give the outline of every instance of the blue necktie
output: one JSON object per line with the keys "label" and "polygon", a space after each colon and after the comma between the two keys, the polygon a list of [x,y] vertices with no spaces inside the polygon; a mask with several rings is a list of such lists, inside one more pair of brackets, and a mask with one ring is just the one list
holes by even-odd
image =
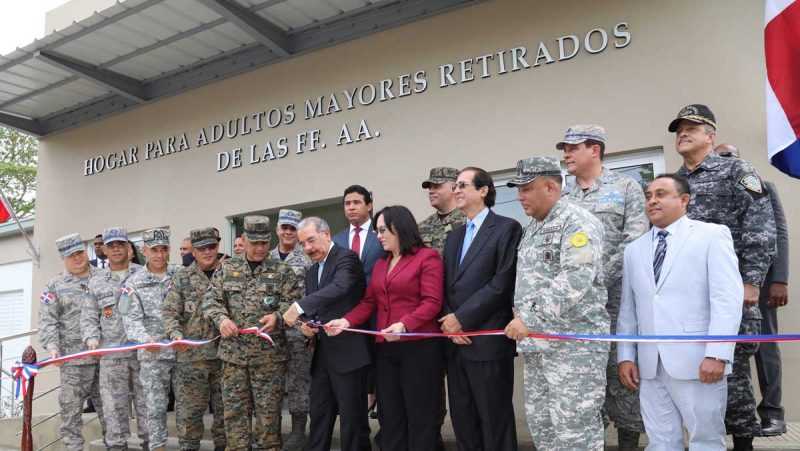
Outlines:
{"label": "blue necktie", "polygon": [[324,260],[322,262],[321,260],[319,264],[318,275],[318,285],[321,281],[321,279],[324,268],[325,263]]}
{"label": "blue necktie", "polygon": [[462,262],[469,248],[474,237],[475,231],[475,225],[473,221],[468,221],[466,232],[461,251],[460,259],[459,260],[459,264]]}
{"label": "blue necktie", "polygon": [[667,248],[667,244],[666,239],[668,232],[664,230],[660,230],[657,234],[659,240],[656,249],[653,263],[653,267],[655,282],[658,283],[660,276],[661,269],[665,258]]}

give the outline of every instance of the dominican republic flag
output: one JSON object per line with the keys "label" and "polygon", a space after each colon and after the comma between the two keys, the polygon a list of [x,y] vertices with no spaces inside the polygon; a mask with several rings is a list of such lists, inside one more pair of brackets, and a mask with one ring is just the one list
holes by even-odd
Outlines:
{"label": "dominican republic flag", "polygon": [[0,192],[0,224],[4,223],[11,218],[11,210],[10,206],[6,202],[5,197]]}
{"label": "dominican republic flag", "polygon": [[773,166],[792,177],[800,178],[800,0],[765,0],[765,29],[764,33],[767,80],[766,87],[767,136],[768,155]]}

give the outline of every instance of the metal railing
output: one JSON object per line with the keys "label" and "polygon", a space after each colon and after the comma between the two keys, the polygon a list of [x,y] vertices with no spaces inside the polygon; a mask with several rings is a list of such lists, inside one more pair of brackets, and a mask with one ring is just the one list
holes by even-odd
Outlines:
{"label": "metal railing", "polygon": [[[20,338],[31,336],[36,334],[40,331],[37,329],[33,329],[28,331],[14,334],[2,337],[0,337],[0,370],[3,374],[0,374],[0,393],[2,393],[3,388],[3,376],[7,376],[13,380],[13,375],[4,369],[1,363],[5,361],[3,353],[3,344],[8,341]],[[12,395],[12,401],[13,399],[13,389],[8,391],[10,391]],[[13,387],[13,381],[11,386]]]}

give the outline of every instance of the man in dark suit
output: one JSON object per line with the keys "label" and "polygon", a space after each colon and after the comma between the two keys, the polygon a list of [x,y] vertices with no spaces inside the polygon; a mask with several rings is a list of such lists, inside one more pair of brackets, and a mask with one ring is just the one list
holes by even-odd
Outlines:
{"label": "man in dark suit", "polygon": [[[513,219],[497,215],[490,210],[495,201],[496,193],[491,176],[482,169],[469,166],[460,172],[454,188],[457,205],[468,218],[468,223],[452,231],[447,238],[444,250],[445,272],[445,316],[440,319],[442,331],[448,333],[489,329],[502,329],[513,317],[512,309],[516,270],[516,248],[521,236],[521,226]],[[447,351],[448,391],[452,423],[460,451],[504,451],[517,449],[515,422],[512,400],[513,396],[515,342],[503,336],[472,337],[453,337]]]}
{"label": "man in dark suit", "polygon": [[103,245],[102,234],[99,234],[95,236],[93,243],[94,248],[96,257],[95,259],[90,260],[90,265],[98,268],[103,269],[108,268],[108,261],[104,251]]}
{"label": "man in dark suit", "polygon": [[373,201],[371,193],[364,187],[360,185],[353,185],[345,189],[343,199],[344,212],[349,224],[348,228],[336,234],[333,239],[334,243],[343,248],[353,250],[358,256],[363,266],[367,284],[369,282],[375,262],[379,259],[385,257],[385,253],[372,227],[371,216]]}
{"label": "man in dark suit", "polygon": [[[368,429],[366,412],[366,369],[372,360],[369,350],[369,336],[358,334],[343,334],[332,338],[304,324],[301,328],[306,336],[315,337],[315,347],[311,370],[310,416],[311,420],[309,439],[306,451],[328,451],[331,446],[331,437],[337,414],[340,418],[341,449],[345,451],[361,451],[370,445],[362,440],[363,431]],[[298,225],[298,239],[304,251],[314,263],[306,273],[306,295],[291,306],[284,316],[284,321],[292,327],[301,315],[305,318],[323,323],[342,317],[358,304],[364,292],[365,282],[363,270],[355,253],[332,243],[328,224],[320,218],[308,217]]]}

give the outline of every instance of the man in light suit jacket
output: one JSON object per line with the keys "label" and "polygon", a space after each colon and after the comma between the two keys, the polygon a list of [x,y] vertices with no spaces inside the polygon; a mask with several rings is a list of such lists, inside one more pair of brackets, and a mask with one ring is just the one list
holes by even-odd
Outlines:
{"label": "man in light suit jacket", "polygon": [[[686,214],[690,196],[688,180],[680,176],[667,173],[656,178],[646,189],[646,213],[653,226],[651,230],[625,248],[622,302],[617,328],[618,335],[737,335],[743,306],[743,286],[730,232],[728,227],[689,219]],[[619,376],[623,384],[632,389],[640,388],[641,410],[652,450],[684,450],[683,427],[689,431],[689,450],[725,450],[725,414],[727,399],[727,380],[724,376],[730,373],[734,350],[734,343],[683,344],[649,343],[620,343],[618,352]]]}
{"label": "man in light suit jacket", "polygon": [[[441,319],[442,331],[448,333],[492,329],[503,329],[514,318],[512,312],[516,271],[516,248],[522,233],[521,225],[513,219],[495,214],[490,209],[495,203],[496,191],[491,177],[484,169],[469,167],[459,173],[455,187],[456,204],[468,218],[467,223],[455,229],[448,235],[443,254],[445,265],[445,316]],[[515,342],[504,336],[454,337],[447,347],[447,384],[452,423],[460,451],[513,451],[517,449],[513,396]]]}
{"label": "man in light suit jacket", "polygon": [[[331,435],[338,414],[340,420],[341,450],[360,451],[368,448],[370,443],[363,440],[363,432],[368,429],[366,413],[366,370],[371,361],[368,336],[359,334],[342,334],[333,338],[303,325],[302,330],[306,336],[316,336],[311,371],[310,415],[311,421],[307,451],[328,451],[331,446]],[[329,226],[323,219],[310,216],[298,224],[298,238],[305,252],[314,263],[306,273],[306,295],[290,307],[283,317],[287,325],[294,325],[300,316],[323,323],[342,317],[358,304],[364,292],[365,286],[364,274],[356,254],[331,242]]]}

